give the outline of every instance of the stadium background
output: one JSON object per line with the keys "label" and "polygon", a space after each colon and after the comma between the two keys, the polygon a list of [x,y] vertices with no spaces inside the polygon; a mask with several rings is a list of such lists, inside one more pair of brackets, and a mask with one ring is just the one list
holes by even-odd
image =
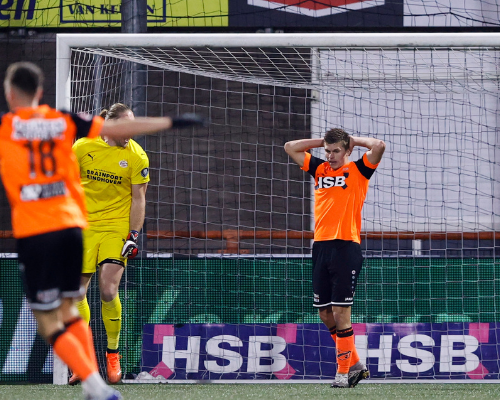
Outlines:
{"label": "stadium background", "polygon": [[[157,210],[157,199],[171,199],[175,170],[162,177],[155,175],[154,165],[162,162],[154,137],[144,142],[152,164],[152,180],[147,196],[146,228],[152,231],[229,231],[241,227],[280,231],[287,230],[310,231],[310,179],[296,167],[288,168],[286,154],[277,150],[287,139],[310,136],[310,92],[276,88],[272,93],[259,86],[234,84],[232,97],[220,100],[219,128],[211,138],[225,145],[211,150],[219,166],[208,181],[196,177],[179,185],[176,195],[177,204]],[[309,257],[310,239],[246,239],[239,242],[239,250],[257,256],[230,258],[195,257],[199,254],[214,254],[235,244],[223,239],[175,238],[145,240],[148,251],[168,253],[168,258],[136,260],[127,271],[121,290],[124,307],[123,347],[135,346],[145,323],[308,323],[319,321],[310,306]],[[499,322],[499,265],[495,257],[499,249],[495,240],[425,240],[422,244],[423,258],[412,257],[412,238],[398,239],[368,239],[363,242],[367,267],[360,278],[354,314],[358,323],[451,322]],[[436,2],[428,1],[419,8],[403,1],[386,1],[382,6],[321,17],[306,16],[258,7],[241,0],[227,2],[212,10],[193,8],[193,2],[176,2],[183,7],[165,13],[160,11],[161,1],[150,6],[161,21],[149,23],[149,32],[179,32],[328,31],[382,31],[497,30],[500,10],[493,2],[485,5],[478,1],[466,1],[462,9],[443,13]],[[20,18],[16,18],[18,0],[11,5],[10,12],[2,9],[0,25],[0,80],[8,64],[20,60],[34,61],[42,67],[46,75],[44,102],[53,106],[55,102],[55,32],[119,31],[116,15],[96,16],[85,9],[71,13],[69,2],[47,1],[45,5],[52,14],[29,13],[34,2],[27,2]],[[4,237],[0,242],[0,251],[5,255],[0,261],[0,298],[1,302],[0,351],[1,381],[51,381],[49,349],[33,331],[33,321],[27,313],[17,273],[14,240],[9,237],[10,221],[8,205],[3,191],[0,197],[0,228]],[[214,89],[218,81],[196,79],[184,74],[151,72],[151,87],[160,87],[162,82],[183,81],[182,90],[149,90],[147,115],[191,111],[193,96],[200,106],[213,100],[204,88]],[[193,165],[192,153],[203,154],[203,133],[191,133],[163,145],[182,156],[174,160],[187,172]],[[276,182],[264,179],[245,187],[240,179],[226,180],[224,197],[208,200],[206,189],[217,183],[220,174],[245,175],[244,167],[253,172],[260,168],[271,168]],[[102,353],[104,336],[99,313],[95,284],[91,291],[93,326],[100,340],[96,346]],[[259,166],[251,154],[233,146],[233,142],[260,143],[268,163]],[[137,350],[124,359],[125,372],[137,373],[140,354]],[[285,181],[295,181],[297,197],[284,202],[281,194],[288,190]],[[254,129],[234,129],[238,122],[253,119],[260,121]],[[63,19],[58,13],[60,4],[69,6]],[[160,99],[170,104],[164,108],[155,107]],[[7,110],[3,96],[0,100],[0,110]]]}

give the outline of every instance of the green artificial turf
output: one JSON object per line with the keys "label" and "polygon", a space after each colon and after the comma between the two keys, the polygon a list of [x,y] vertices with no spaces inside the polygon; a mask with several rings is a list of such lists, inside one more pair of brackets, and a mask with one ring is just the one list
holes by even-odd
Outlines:
{"label": "green artificial turf", "polygon": [[[333,389],[326,384],[153,384],[119,385],[115,387],[123,394],[125,400],[167,400],[250,399],[298,399],[303,400],[328,399],[397,400],[425,399],[448,400],[477,399],[500,399],[500,384],[391,384],[363,383],[352,389]],[[82,400],[81,386],[73,387],[65,386],[41,385],[0,385],[0,400]]]}

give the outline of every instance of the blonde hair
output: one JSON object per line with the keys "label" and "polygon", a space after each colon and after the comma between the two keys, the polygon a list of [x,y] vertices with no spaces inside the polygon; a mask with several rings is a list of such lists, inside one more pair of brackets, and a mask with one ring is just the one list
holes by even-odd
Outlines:
{"label": "blonde hair", "polygon": [[106,120],[114,119],[118,119],[126,112],[131,111],[130,107],[122,103],[115,103],[108,109],[110,110],[104,109],[102,110],[99,115]]}

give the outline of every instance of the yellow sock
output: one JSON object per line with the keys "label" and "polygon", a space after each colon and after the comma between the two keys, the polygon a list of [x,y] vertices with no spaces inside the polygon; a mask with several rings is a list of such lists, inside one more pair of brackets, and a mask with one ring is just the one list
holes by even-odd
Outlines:
{"label": "yellow sock", "polygon": [[76,302],[76,306],[83,320],[86,321],[87,325],[89,324],[90,320],[90,309],[87,298],[86,296],[83,300],[79,301]]}
{"label": "yellow sock", "polygon": [[111,350],[115,350],[118,349],[121,326],[121,313],[122,309],[120,299],[118,294],[112,301],[108,302],[102,301],[102,316],[105,327],[107,333],[108,343],[107,347]]}

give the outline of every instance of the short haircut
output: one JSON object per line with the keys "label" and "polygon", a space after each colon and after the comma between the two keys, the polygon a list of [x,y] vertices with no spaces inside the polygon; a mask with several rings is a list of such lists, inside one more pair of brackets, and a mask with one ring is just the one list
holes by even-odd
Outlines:
{"label": "short haircut", "polygon": [[7,69],[4,82],[20,90],[30,96],[34,96],[38,89],[43,87],[44,75],[41,69],[36,65],[30,62],[17,62],[10,65]]}
{"label": "short haircut", "polygon": [[324,142],[328,144],[341,143],[342,147],[347,150],[349,149],[350,142],[350,138],[348,134],[342,129],[338,128],[333,128],[326,132],[325,136],[324,137]]}
{"label": "short haircut", "polygon": [[108,109],[110,110],[104,109],[103,109],[99,115],[103,118],[107,120],[114,119],[118,119],[126,112],[131,111],[131,108],[126,105],[122,103],[115,103]]}

